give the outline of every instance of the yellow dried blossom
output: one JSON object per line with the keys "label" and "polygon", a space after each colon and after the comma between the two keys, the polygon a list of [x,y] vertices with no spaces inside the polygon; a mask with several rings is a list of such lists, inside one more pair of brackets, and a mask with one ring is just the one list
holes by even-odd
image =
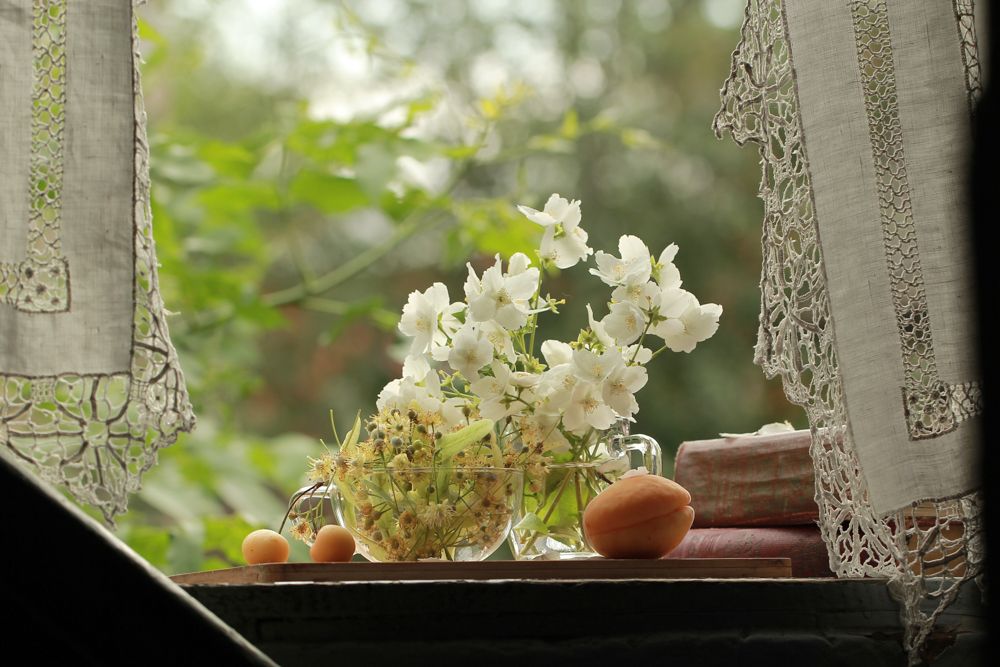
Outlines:
{"label": "yellow dried blossom", "polygon": [[444,527],[455,514],[455,507],[445,503],[430,502],[420,510],[419,517],[423,524],[431,528]]}
{"label": "yellow dried blossom", "polygon": [[314,530],[310,522],[306,521],[297,521],[291,527],[291,533],[294,538],[307,543],[314,539]]}
{"label": "yellow dried blossom", "polygon": [[327,452],[315,459],[309,458],[310,467],[307,478],[311,481],[329,484],[332,480],[337,468],[337,463],[335,458],[331,453]]}

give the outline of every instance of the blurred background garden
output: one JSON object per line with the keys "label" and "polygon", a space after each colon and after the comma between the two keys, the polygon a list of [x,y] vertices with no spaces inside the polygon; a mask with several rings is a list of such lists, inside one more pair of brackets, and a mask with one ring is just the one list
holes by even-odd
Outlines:
{"label": "blurred background garden", "polygon": [[[480,270],[497,254],[535,249],[542,230],[516,212],[515,203],[541,208],[552,191],[581,201],[592,248],[615,252],[620,234],[640,235],[655,254],[674,241],[686,289],[725,308],[718,333],[691,354],[666,354],[651,363],[634,430],[654,436],[666,450],[666,475],[679,442],[756,429],[763,423],[784,420],[804,428],[804,417],[752,363],[759,303],[760,215],[756,150],[716,140],[710,127],[742,18],[742,0],[295,0],[151,0],[140,12],[144,85],[153,155],[153,211],[164,300],[199,422],[196,431],[164,451],[120,523],[119,535],[156,566],[170,573],[239,565],[241,539],[254,527],[278,528],[289,495],[304,483],[307,456],[317,456],[330,432],[329,409],[348,422],[358,410],[369,413],[383,384],[399,375],[402,352],[395,327],[409,292],[442,280],[459,299],[469,260]],[[585,302],[603,315],[609,291],[582,266],[546,277],[549,292],[570,301],[562,316],[541,321],[544,337],[571,340],[587,321]]]}

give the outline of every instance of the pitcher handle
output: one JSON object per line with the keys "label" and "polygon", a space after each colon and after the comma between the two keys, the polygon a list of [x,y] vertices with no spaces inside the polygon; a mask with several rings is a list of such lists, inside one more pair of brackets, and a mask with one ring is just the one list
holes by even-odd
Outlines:
{"label": "pitcher handle", "polygon": [[626,452],[636,452],[642,455],[643,464],[651,474],[662,475],[662,455],[661,448],[655,439],[643,434],[632,434],[634,435],[622,436],[621,441],[623,448]]}
{"label": "pitcher handle", "polygon": [[[338,523],[336,515],[336,504],[337,500],[335,487],[330,487],[320,484],[316,484],[300,488],[294,493],[289,502],[286,520],[291,513],[307,517],[315,530],[322,526],[316,526],[317,519],[321,517],[325,522]],[[332,510],[329,514],[324,510],[323,504],[329,502]],[[311,547],[312,539],[308,539],[304,542]]]}

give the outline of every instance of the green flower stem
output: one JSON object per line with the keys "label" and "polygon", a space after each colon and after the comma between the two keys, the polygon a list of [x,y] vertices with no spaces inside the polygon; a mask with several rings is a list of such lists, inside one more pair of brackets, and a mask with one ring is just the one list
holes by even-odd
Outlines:
{"label": "green flower stem", "polygon": [[[641,349],[646,335],[650,328],[652,324],[652,317],[646,321],[646,324],[639,338],[638,343],[632,357],[629,361],[630,365],[634,363]],[[651,357],[650,361],[653,359]],[[655,353],[653,356],[655,357]]]}
{"label": "green flower stem", "polygon": [[580,485],[580,475],[578,471],[574,470],[573,474],[576,500],[577,520],[581,527],[581,535],[583,534],[582,527],[582,513],[584,509],[584,505]]}
{"label": "green flower stem", "polygon": [[[569,475],[576,475],[575,471],[571,470],[561,481],[557,492],[550,504],[544,517],[542,517],[542,522],[547,524],[559,502],[564,491],[568,483]],[[528,551],[540,535],[536,530],[531,537],[526,543],[524,547],[524,551]]]}
{"label": "green flower stem", "polygon": [[[539,312],[531,315],[529,321],[530,327],[530,335],[527,355],[534,358],[534,352],[535,334],[538,327],[537,325]],[[539,266],[539,277],[533,301],[532,310],[537,310],[539,302],[544,273],[544,266]]]}
{"label": "green flower stem", "polygon": [[668,349],[667,345],[665,343],[664,345],[653,353],[650,360],[651,361],[661,354],[663,352]]}
{"label": "green flower stem", "polygon": [[289,503],[288,507],[277,532],[281,533],[287,520],[289,515],[298,501],[307,494],[312,494],[324,484],[321,482],[317,482],[312,486],[303,490],[292,497]]}

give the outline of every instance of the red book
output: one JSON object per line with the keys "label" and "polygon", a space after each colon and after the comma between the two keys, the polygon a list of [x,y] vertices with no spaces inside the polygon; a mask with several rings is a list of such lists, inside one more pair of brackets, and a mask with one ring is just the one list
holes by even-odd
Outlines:
{"label": "red book", "polygon": [[818,519],[818,510],[814,498],[814,468],[809,452],[811,437],[808,429],[769,435],[738,437],[686,442],[681,444],[676,456],[674,480],[690,492],[695,513],[694,528],[727,527],[814,525]]}
{"label": "red book", "polygon": [[747,558],[786,557],[791,559],[792,576],[803,578],[832,577],[827,550],[817,526],[786,526],[780,527],[732,528],[692,528],[679,546],[668,554],[666,558]]}

